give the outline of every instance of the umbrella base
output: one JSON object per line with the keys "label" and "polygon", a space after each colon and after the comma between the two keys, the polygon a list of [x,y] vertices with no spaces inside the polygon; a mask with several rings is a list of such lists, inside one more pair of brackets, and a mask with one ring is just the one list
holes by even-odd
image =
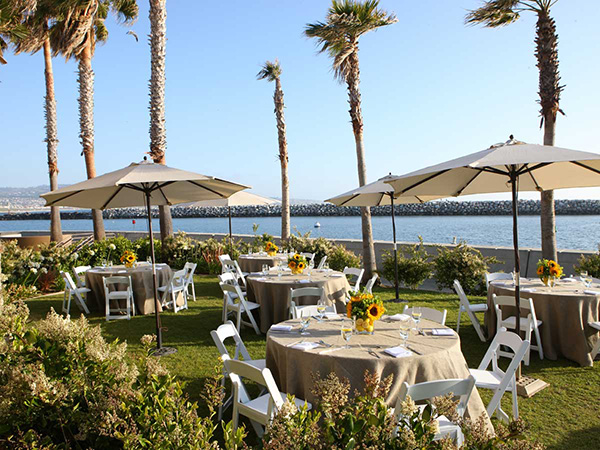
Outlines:
{"label": "umbrella base", "polygon": [[408,300],[404,299],[397,298],[393,298],[388,301],[395,303],[408,303]]}
{"label": "umbrella base", "polygon": [[165,356],[176,353],[177,349],[173,347],[163,347],[155,349],[152,353],[152,356],[159,357]]}
{"label": "umbrella base", "polygon": [[517,390],[517,394],[522,397],[528,398],[533,396],[550,385],[544,381],[540,379],[536,379],[528,376],[522,376],[516,380]]}

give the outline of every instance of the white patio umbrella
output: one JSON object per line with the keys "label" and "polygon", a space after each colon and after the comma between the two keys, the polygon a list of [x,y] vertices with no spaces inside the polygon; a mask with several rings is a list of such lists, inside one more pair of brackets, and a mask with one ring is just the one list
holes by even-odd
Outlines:
{"label": "white patio umbrella", "polygon": [[518,191],[532,191],[551,190],[563,188],[590,187],[600,186],[600,154],[571,150],[559,147],[529,144],[514,140],[512,135],[509,140],[505,143],[496,144],[485,150],[397,177],[386,181],[394,188],[396,198],[415,196],[455,197],[474,194],[504,192],[512,192],[513,234],[516,279],[515,296],[517,311],[519,311],[520,285],[520,265],[517,222],[518,218]]}
{"label": "white patio umbrella", "polygon": [[228,207],[229,230],[230,242],[232,238],[232,224],[231,207],[236,206],[274,205],[280,204],[281,202],[277,200],[265,197],[252,193],[244,191],[240,191],[230,196],[231,197],[217,199],[200,201],[187,204],[183,204],[180,206],[201,207]]}
{"label": "white patio umbrella", "polygon": [[396,232],[394,210],[394,203],[421,203],[438,198],[434,196],[407,196],[399,197],[395,202],[394,195],[394,188],[386,182],[397,177],[390,174],[381,178],[376,181],[326,200],[325,201],[335,204],[337,206],[359,206],[364,207],[390,205],[393,236],[394,262],[395,272],[395,301],[399,301],[399,287],[397,261],[397,251]]}
{"label": "white patio umbrella", "polygon": [[152,263],[157,340],[157,350],[154,354],[163,354],[173,350],[162,346],[162,331],[160,320],[156,275],[154,247],[151,214],[151,205],[170,205],[195,201],[225,198],[249,187],[228,181],[149,162],[145,159],[139,163],[133,163],[122,169],[112,172],[41,195],[46,201],[46,206],[66,206],[99,209],[145,206],[147,213]]}

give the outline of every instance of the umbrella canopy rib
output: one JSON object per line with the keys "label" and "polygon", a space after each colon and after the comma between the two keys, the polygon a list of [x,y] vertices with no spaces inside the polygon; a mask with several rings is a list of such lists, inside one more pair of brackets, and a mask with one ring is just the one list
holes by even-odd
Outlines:
{"label": "umbrella canopy rib", "polygon": [[580,162],[576,161],[571,161],[572,164],[576,165],[589,170],[597,174],[600,174],[600,170],[598,170]]}
{"label": "umbrella canopy rib", "polygon": [[53,206],[53,205],[66,199],[69,198],[74,195],[78,194],[83,191],[76,191],[71,193],[70,193],[46,205],[47,206]]}
{"label": "umbrella canopy rib", "polygon": [[102,207],[99,209],[104,210],[111,201],[122,191],[123,187],[124,186],[119,186],[117,190],[112,194],[102,206]]}
{"label": "umbrella canopy rib", "polygon": [[456,192],[455,196],[459,196],[477,177],[482,173],[481,171],[477,171],[475,175],[461,188]]}
{"label": "umbrella canopy rib", "polygon": [[448,172],[449,169],[448,169],[435,173],[432,175],[411,185],[399,193],[399,194],[403,194],[435,178],[442,175],[447,172]]}
{"label": "umbrella canopy rib", "polygon": [[205,186],[195,182],[196,181],[188,180],[188,182],[196,186],[204,189],[222,198],[227,198],[224,195],[216,191]]}

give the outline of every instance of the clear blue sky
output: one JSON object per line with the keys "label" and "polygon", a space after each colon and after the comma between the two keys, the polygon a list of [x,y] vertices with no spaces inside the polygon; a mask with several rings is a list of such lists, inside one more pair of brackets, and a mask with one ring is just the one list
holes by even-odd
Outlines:
{"label": "clear blue sky", "polygon": [[[357,186],[356,160],[345,87],[334,81],[327,56],[316,54],[315,43],[303,37],[304,24],[324,19],[329,2],[324,0],[271,0],[215,2],[168,1],[167,89],[167,164],[252,185],[255,193],[280,197],[280,176],[272,96],[274,85],[254,78],[264,60],[279,58],[283,69],[292,198],[324,199]],[[390,172],[400,174],[482,149],[513,134],[522,141],[542,143],[537,98],[538,73],[534,53],[535,15],[526,12],[518,22],[500,30],[464,26],[464,13],[480,4],[479,0],[422,0],[418,2],[381,1],[382,7],[397,14],[398,23],[362,37],[360,53],[368,178],[372,181]],[[148,148],[149,21],[147,1],[140,1],[140,18],[131,28],[141,38],[139,42],[126,33],[127,29],[109,20],[110,40],[98,48],[93,63],[96,76],[95,100],[96,164],[99,175],[141,159]],[[598,112],[600,69],[600,6],[597,0],[559,0],[553,11],[558,26],[560,70],[565,88],[560,105],[567,115],[558,119],[556,145],[600,153]],[[8,65],[0,67],[0,125],[3,162],[1,186],[28,186],[48,183],[43,112],[44,83],[42,54],[16,56],[7,54]],[[86,178],[78,135],[76,64],[56,57],[54,64],[58,110],[60,184],[69,184]],[[600,190],[557,191],[557,197],[600,197]]]}

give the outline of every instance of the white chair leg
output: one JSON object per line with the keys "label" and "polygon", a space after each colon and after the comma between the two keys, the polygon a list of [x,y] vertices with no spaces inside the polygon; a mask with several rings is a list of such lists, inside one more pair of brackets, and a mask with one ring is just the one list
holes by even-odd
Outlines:
{"label": "white chair leg", "polygon": [[462,311],[460,306],[459,305],[459,310],[458,314],[457,325],[456,331],[458,334],[460,327],[460,323]]}
{"label": "white chair leg", "polygon": [[257,335],[261,335],[261,333],[259,329],[251,311],[247,310],[246,313],[249,318],[252,325]]}
{"label": "white chair leg", "polygon": [[513,383],[512,397],[513,409],[513,418],[514,420],[518,419],[519,415],[518,408],[518,398],[516,386],[516,383]]}
{"label": "white chair leg", "polygon": [[62,311],[63,313],[68,315],[68,310],[66,309],[67,297],[67,292],[68,294],[67,288],[66,288],[63,294]]}
{"label": "white chair leg", "polygon": [[534,329],[535,334],[536,338],[538,351],[540,359],[543,360],[544,358],[543,349],[539,331],[539,328],[536,326]]}
{"label": "white chair leg", "polygon": [[[523,360],[525,365],[529,367],[531,349],[531,345],[528,348]],[[531,325],[526,332],[526,340],[527,340],[531,343],[531,332],[532,330]]]}
{"label": "white chair leg", "polygon": [[241,305],[238,305],[237,314],[237,329],[238,333],[240,332],[241,324],[242,323],[241,314],[242,310]]}
{"label": "white chair leg", "polygon": [[233,429],[232,430],[234,434],[238,427],[239,417],[239,413],[237,405],[237,404],[234,400],[233,404],[232,421],[232,425]]}
{"label": "white chair leg", "polygon": [[594,346],[592,350],[591,355],[592,360],[594,360],[596,356],[600,353],[600,337],[599,337]]}

